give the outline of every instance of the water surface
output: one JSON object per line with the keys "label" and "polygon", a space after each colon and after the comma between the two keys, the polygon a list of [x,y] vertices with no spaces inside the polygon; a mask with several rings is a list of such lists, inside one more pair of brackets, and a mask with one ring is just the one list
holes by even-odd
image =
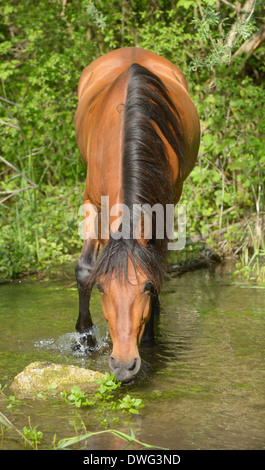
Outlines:
{"label": "water surface", "polygon": [[[219,268],[215,273],[205,270],[189,273],[166,282],[161,297],[161,312],[157,327],[156,341],[153,347],[140,349],[144,364],[143,371],[136,383],[125,389],[125,393],[141,397],[146,405],[138,416],[121,416],[118,429],[129,434],[132,427],[138,440],[171,449],[265,449],[265,333],[264,322],[265,290],[254,285],[237,283],[227,268]],[[53,280],[38,282],[23,281],[0,285],[0,313],[1,321],[0,344],[0,383],[8,385],[14,376],[30,363],[36,361],[50,361],[76,365],[102,371],[108,370],[108,360],[111,349],[111,342],[101,310],[100,297],[96,291],[92,294],[91,309],[97,327],[98,349],[88,356],[83,351],[73,352],[72,347],[76,340],[75,329],[78,305],[77,291],[66,287],[73,282],[73,271],[69,270],[66,277],[60,276]],[[0,400],[0,410],[15,421],[17,427],[22,430],[30,415],[32,426],[37,425],[45,437],[44,443],[48,448],[56,432],[58,439],[75,436],[73,420],[80,420],[80,433],[84,424],[88,430],[100,430],[99,417],[93,412],[86,409],[77,411],[58,398],[51,402],[42,400],[29,401],[15,408],[7,410],[3,396]],[[124,442],[110,435],[92,437],[86,444],[88,449],[124,449]],[[19,441],[2,438],[0,448],[19,448]]]}

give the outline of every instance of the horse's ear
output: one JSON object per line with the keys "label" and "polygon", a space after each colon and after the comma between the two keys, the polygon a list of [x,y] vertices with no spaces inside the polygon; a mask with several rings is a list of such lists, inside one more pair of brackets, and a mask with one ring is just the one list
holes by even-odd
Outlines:
{"label": "horse's ear", "polygon": [[137,240],[140,245],[145,246],[149,241],[152,237],[152,218],[150,218],[147,214],[142,212],[140,217],[138,219],[135,230],[134,231],[134,236]]}

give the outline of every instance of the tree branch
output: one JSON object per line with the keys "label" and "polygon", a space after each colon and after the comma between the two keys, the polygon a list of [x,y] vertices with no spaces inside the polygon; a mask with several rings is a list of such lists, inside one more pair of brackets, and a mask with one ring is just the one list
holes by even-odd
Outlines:
{"label": "tree branch", "polygon": [[242,9],[237,9],[237,14],[241,13],[240,17],[235,21],[231,28],[226,42],[229,47],[232,48],[236,38],[236,31],[238,22],[249,21],[253,13],[255,8],[256,0],[246,0],[246,1]]}
{"label": "tree branch", "polygon": [[33,182],[25,175],[16,167],[4,158],[1,156],[0,155],[0,160],[10,167],[15,171],[29,183],[33,188],[37,188],[39,186]]}
{"label": "tree branch", "polygon": [[265,39],[265,27],[263,24],[258,31],[257,31],[241,45],[237,51],[233,54],[232,59],[242,54],[249,56],[256,50]]}
{"label": "tree branch", "polygon": [[5,121],[1,119],[0,120],[0,124],[2,124],[9,127],[13,128],[17,130],[21,130],[20,129],[19,127],[15,125]]}

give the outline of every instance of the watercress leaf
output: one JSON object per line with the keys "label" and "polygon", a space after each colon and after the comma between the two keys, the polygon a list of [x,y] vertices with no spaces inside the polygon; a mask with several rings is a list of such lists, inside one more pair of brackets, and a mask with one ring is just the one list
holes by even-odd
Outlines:
{"label": "watercress leaf", "polygon": [[100,389],[99,387],[99,391],[102,395],[103,394],[106,392],[107,388],[105,385],[101,385]]}

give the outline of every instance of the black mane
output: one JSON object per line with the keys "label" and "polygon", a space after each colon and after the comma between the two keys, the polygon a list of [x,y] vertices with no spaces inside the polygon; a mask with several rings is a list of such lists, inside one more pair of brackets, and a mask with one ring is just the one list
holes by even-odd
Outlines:
{"label": "black mane", "polygon": [[125,107],[124,129],[123,166],[123,203],[131,208],[133,204],[141,204],[148,203],[152,206],[157,203],[164,205],[172,203],[172,182],[170,176],[170,168],[166,148],[156,128],[158,128],[172,147],[183,167],[186,165],[179,114],[170,97],[165,86],[158,76],[138,64],[131,64]]}
{"label": "black mane", "polygon": [[[176,154],[182,167],[186,166],[185,153],[179,114],[173,103],[163,82],[152,72],[138,64],[132,64],[129,69],[129,77],[126,101],[124,107],[123,146],[123,202],[130,210],[131,217],[129,222],[131,237],[127,239],[115,239],[111,237],[99,256],[89,282],[93,284],[99,275],[110,275],[114,272],[120,277],[127,276],[128,258],[130,257],[136,269],[140,267],[154,283],[158,293],[161,280],[164,273],[167,239],[164,220],[157,220],[153,212],[152,237],[145,247],[132,237],[133,217],[133,205],[138,204],[148,204],[152,207],[159,202],[165,209],[166,204],[172,204],[172,182],[170,174],[170,167],[166,147],[160,136],[162,133]],[[156,222],[164,225],[164,238],[157,240],[155,236],[156,230]]]}

